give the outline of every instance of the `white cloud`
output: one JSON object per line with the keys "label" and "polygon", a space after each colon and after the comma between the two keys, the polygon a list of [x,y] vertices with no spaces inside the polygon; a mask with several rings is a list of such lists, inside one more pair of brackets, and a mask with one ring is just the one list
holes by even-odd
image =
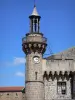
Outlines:
{"label": "white cloud", "polygon": [[25,75],[25,73],[21,72],[16,72],[15,76],[16,75],[17,76],[24,77]]}
{"label": "white cloud", "polygon": [[25,58],[21,57],[15,57],[13,63],[13,65],[16,65],[25,64],[26,60],[25,62]]}
{"label": "white cloud", "polygon": [[9,61],[4,62],[0,62],[0,66],[4,67],[2,66],[6,67],[17,66],[18,66],[26,63],[26,59],[23,57],[14,57],[13,61],[9,62]]}

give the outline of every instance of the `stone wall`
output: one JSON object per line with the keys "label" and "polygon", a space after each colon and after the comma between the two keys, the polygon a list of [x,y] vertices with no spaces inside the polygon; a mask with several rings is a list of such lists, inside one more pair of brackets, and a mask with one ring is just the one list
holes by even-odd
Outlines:
{"label": "stone wall", "polygon": [[55,81],[49,80],[50,81],[44,80],[44,84],[45,94],[45,100],[56,99],[57,88],[56,83],[58,81],[54,80]]}
{"label": "stone wall", "polygon": [[[37,72],[37,81],[43,81],[42,72],[42,55],[36,52],[37,53],[32,53],[28,55],[27,54],[26,61],[26,81],[35,81],[36,79],[35,80],[36,75],[35,77],[35,72]],[[39,57],[39,61],[40,61],[37,65],[34,61],[34,57],[37,56]]]}
{"label": "stone wall", "polygon": [[39,82],[30,82],[26,84],[26,96],[27,100],[44,100],[44,87],[43,83]]}
{"label": "stone wall", "polygon": [[21,92],[0,92],[0,100],[25,100],[25,94],[24,94]]}
{"label": "stone wall", "polygon": [[60,71],[64,72],[65,71],[74,71],[75,66],[74,65],[74,61],[72,60],[56,60],[50,61],[52,60],[48,60],[46,61],[46,65],[47,69],[46,67],[47,72],[50,71],[54,72],[55,71],[59,72]]}
{"label": "stone wall", "polygon": [[[67,84],[66,85],[66,94],[64,95],[65,94],[61,94],[61,95],[57,93],[57,80],[55,78],[52,82],[52,79],[46,80],[45,78],[44,81],[44,86],[45,96],[45,100],[59,100],[57,99],[61,100],[62,98],[62,100],[69,99],[67,100],[71,99],[71,87],[70,80],[66,81],[68,80],[64,80]],[[59,81],[61,82],[62,80],[60,79]]]}
{"label": "stone wall", "polygon": [[[43,71],[44,74],[45,72],[47,73],[43,75],[45,75],[44,80],[44,86],[45,96],[45,100],[62,100],[60,99],[64,100],[67,99],[68,100],[72,98],[71,89],[71,85],[72,85],[70,80],[72,79],[68,76],[70,76],[70,71],[74,72],[75,68],[75,61],[73,60],[51,60],[53,61],[49,60],[43,59],[42,67]],[[58,81],[62,82],[66,82],[66,94],[65,95],[59,94],[57,92],[57,83]],[[65,72],[67,72],[67,76],[65,76]],[[58,77],[55,76],[55,71],[57,74],[56,74]],[[52,76],[48,76],[50,75],[50,71]],[[60,74],[61,71],[62,74]],[[62,78],[64,79],[61,79]]]}
{"label": "stone wall", "polygon": [[[26,86],[25,84],[26,88],[25,86],[26,99],[29,100],[44,100],[44,85],[43,81],[42,68],[42,54],[40,54],[36,52],[34,53],[35,52],[32,53],[27,55],[26,60]],[[35,57],[38,56],[39,62],[40,63],[36,63],[34,59],[34,57]],[[37,76],[36,74],[37,72]]]}

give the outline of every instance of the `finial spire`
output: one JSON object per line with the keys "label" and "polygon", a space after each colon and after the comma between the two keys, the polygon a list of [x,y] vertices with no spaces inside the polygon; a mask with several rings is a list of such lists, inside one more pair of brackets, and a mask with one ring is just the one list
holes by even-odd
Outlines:
{"label": "finial spire", "polygon": [[37,11],[36,6],[34,4],[34,8],[32,14],[32,15],[39,16],[39,15]]}
{"label": "finial spire", "polygon": [[31,15],[38,16],[39,16],[39,15],[36,8],[36,1],[34,0],[34,7],[33,11]]}

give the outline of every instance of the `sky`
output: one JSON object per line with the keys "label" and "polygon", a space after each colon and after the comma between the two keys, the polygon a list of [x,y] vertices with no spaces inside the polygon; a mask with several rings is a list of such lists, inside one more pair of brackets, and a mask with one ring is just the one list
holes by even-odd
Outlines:
{"label": "sky", "polygon": [[[25,59],[25,55],[23,51],[22,50],[22,39],[29,30],[29,15],[32,13],[34,4],[34,0],[0,0],[0,86],[25,86],[25,64],[26,60]],[[75,0],[36,0],[36,4],[37,10],[40,16],[41,16],[40,29],[41,27],[40,32],[42,32],[47,39],[47,45],[48,43],[47,50],[44,56],[47,54],[48,57],[52,52],[54,54],[75,46]]]}

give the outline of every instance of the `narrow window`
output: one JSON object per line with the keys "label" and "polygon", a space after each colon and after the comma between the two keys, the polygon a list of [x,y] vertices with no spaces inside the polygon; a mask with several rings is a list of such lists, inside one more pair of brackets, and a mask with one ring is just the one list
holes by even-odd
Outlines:
{"label": "narrow window", "polygon": [[37,72],[35,72],[35,80],[37,80]]}
{"label": "narrow window", "polygon": [[66,93],[66,82],[57,82],[57,92],[58,94],[62,94],[65,95]]}

